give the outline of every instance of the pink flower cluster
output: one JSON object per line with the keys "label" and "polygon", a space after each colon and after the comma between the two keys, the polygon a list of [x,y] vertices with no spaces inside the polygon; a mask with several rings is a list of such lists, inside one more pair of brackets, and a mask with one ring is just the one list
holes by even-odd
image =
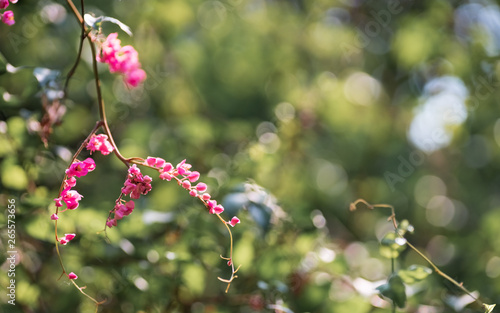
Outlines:
{"label": "pink flower cluster", "polygon": [[141,69],[141,65],[138,59],[138,53],[132,46],[128,45],[122,47],[121,42],[117,37],[118,33],[111,33],[102,44],[100,53],[97,59],[100,62],[107,63],[111,73],[120,73],[124,75],[125,82],[129,85],[133,87],[137,86],[146,79],[146,75],[145,71]]}
{"label": "pink flower cluster", "polygon": [[[160,179],[169,181],[173,179],[177,180],[178,184],[188,191],[191,196],[199,198],[207,208],[209,213],[219,215],[224,211],[224,207],[215,200],[211,200],[211,195],[207,191],[207,185],[202,182],[198,182],[195,186],[193,183],[197,182],[200,177],[200,173],[196,171],[191,171],[192,164],[187,164],[185,159],[174,167],[171,163],[167,162],[161,158],[152,157],[148,157],[145,162],[145,165],[154,168],[158,170]],[[233,217],[230,221],[226,223],[234,227],[237,224],[241,222],[237,217]]]}
{"label": "pink flower cluster", "polygon": [[121,219],[125,216],[129,215],[134,211],[135,203],[131,200],[126,202],[120,198],[125,195],[129,195],[133,199],[139,199],[141,195],[146,195],[152,188],[151,184],[152,178],[147,175],[143,175],[138,167],[134,163],[129,169],[127,178],[122,188],[120,197],[117,201],[112,213],[114,213],[114,218],[112,219],[108,218],[106,225],[110,228],[117,225],[117,221]]}
{"label": "pink flower cluster", "polygon": [[[14,24],[15,24],[14,15],[14,14],[11,10],[7,10],[2,13],[0,13],[1,21],[6,24],[10,26]],[[11,3],[15,4],[16,2],[17,4],[18,0],[8,0],[0,0],[0,9],[6,9],[9,5]]]}
{"label": "pink flower cluster", "polygon": [[[56,207],[62,207],[65,203],[68,210],[73,210],[77,208],[82,197],[77,191],[70,189],[76,186],[76,177],[81,177],[86,175],[95,169],[95,161],[91,158],[87,158],[86,160],[74,162],[66,171],[67,179],[63,183],[63,190],[59,198],[54,199]],[[51,217],[52,220],[57,220],[58,218],[57,214],[53,214]]]}
{"label": "pink flower cluster", "polygon": [[101,134],[97,135],[92,135],[86,147],[87,149],[91,151],[91,154],[96,151],[100,151],[103,155],[107,155],[111,153],[114,149],[114,148],[108,140],[108,136],[104,134]]}

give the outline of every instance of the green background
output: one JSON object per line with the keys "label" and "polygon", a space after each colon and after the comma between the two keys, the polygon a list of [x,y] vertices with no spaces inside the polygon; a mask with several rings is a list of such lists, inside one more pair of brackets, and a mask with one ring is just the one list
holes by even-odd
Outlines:
{"label": "green background", "polygon": [[[127,157],[157,156],[175,164],[186,158],[201,173],[215,199],[227,203],[225,218],[238,215],[243,222],[234,228],[236,265],[243,265],[228,294],[217,276],[228,277],[230,271],[219,255],[228,255],[229,238],[224,227],[175,183],[160,181],[154,171],[144,171],[153,177],[153,190],[136,202],[136,211],[108,232],[109,243],[101,231],[122,185],[127,169],[116,157],[93,154],[97,169],[79,180],[76,189],[84,196],[77,210],[61,214],[59,233],[76,232],[76,239],[60,250],[67,269],[78,274],[78,283],[91,295],[106,302],[99,312],[272,312],[279,307],[295,312],[391,312],[390,303],[380,300],[375,291],[391,274],[391,262],[380,254],[379,241],[391,228],[388,209],[367,210],[362,204],[356,212],[349,212],[349,204],[358,198],[395,206],[398,220],[408,219],[416,231],[406,237],[453,278],[479,294],[486,303],[500,302],[500,179],[500,108],[497,103],[500,69],[499,8],[494,2],[427,1],[175,0],[153,1],[85,1],[86,12],[114,17],[131,27],[134,34],[131,38],[112,23],[103,24],[103,33],[118,32],[123,45],[133,44],[148,78],[141,88],[130,90],[101,63],[99,71],[109,124],[121,153]],[[45,148],[35,129],[42,112],[41,90],[33,74],[33,66],[62,71],[61,84],[76,58],[81,29],[64,1],[20,1],[11,7],[17,20],[14,26],[0,25],[0,50],[9,64],[26,69],[0,75],[0,212],[6,210],[8,198],[16,201],[16,248],[21,258],[16,267],[16,307],[8,306],[5,291],[0,294],[2,312],[94,312],[93,304],[62,278],[55,250],[53,222],[49,220],[68,161],[99,119],[90,51],[85,43],[81,62],[69,85],[66,114]],[[461,291],[437,275],[432,275],[412,288],[404,312],[478,312],[477,307],[460,305]],[[428,111],[428,128],[432,119],[443,121],[445,134],[423,138],[431,141],[432,150],[422,151],[409,134],[415,119],[430,103],[440,109]],[[396,269],[427,263],[406,249],[395,262]],[[7,213],[0,215],[2,256],[7,258]],[[8,287],[7,262],[0,269],[0,284]],[[438,98],[451,93],[455,98]],[[89,157],[85,150],[79,159]]]}

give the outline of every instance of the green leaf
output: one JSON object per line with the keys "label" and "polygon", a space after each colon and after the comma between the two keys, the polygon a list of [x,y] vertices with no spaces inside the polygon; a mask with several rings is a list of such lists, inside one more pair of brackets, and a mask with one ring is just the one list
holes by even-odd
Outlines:
{"label": "green leaf", "polygon": [[402,279],[396,274],[392,274],[389,278],[388,282],[376,288],[380,293],[381,296],[391,299],[396,306],[400,308],[404,308],[406,303],[406,293],[405,286]]}
{"label": "green leaf", "polygon": [[412,265],[407,269],[398,271],[398,275],[400,276],[404,283],[408,284],[412,284],[423,280],[432,273],[432,269],[429,268],[424,266],[418,265]]}
{"label": "green leaf", "polygon": [[91,27],[95,29],[96,29],[100,28],[100,24],[104,22],[109,22],[113,23],[117,25],[126,33],[130,36],[132,36],[132,33],[130,27],[118,20],[118,19],[106,16],[94,17],[93,16],[89,14],[85,14],[84,17],[85,23]]}
{"label": "green leaf", "polygon": [[385,257],[390,259],[393,258],[397,258],[402,251],[406,248],[406,239],[399,236],[393,232],[389,232],[391,233],[387,233],[381,241],[380,254]]}

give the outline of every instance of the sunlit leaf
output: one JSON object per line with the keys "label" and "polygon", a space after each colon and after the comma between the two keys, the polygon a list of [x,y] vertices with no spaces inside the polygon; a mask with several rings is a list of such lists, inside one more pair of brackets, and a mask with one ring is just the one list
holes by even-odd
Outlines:
{"label": "sunlit leaf", "polygon": [[418,265],[412,265],[407,269],[398,271],[398,275],[400,276],[404,283],[408,284],[412,284],[421,281],[431,274],[432,270],[429,268],[424,266]]}
{"label": "sunlit leaf", "polygon": [[89,14],[85,14],[84,17],[85,23],[91,27],[95,29],[99,28],[101,23],[105,22],[109,22],[113,23],[117,25],[126,33],[132,37],[132,33],[130,27],[118,20],[118,19],[106,16],[95,17]]}
{"label": "sunlit leaf", "polygon": [[380,252],[381,255],[387,258],[397,258],[401,252],[405,250],[406,246],[406,240],[395,233],[391,232],[387,233],[381,241]]}

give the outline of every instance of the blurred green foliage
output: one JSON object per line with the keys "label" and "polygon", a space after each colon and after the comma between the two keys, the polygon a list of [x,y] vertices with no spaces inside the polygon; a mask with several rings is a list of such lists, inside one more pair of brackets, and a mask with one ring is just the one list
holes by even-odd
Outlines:
{"label": "blurred green foliage", "polygon": [[[159,156],[173,163],[186,158],[202,175],[213,196],[243,221],[234,228],[234,262],[242,266],[228,294],[217,277],[227,277],[230,271],[219,255],[228,255],[229,239],[225,228],[199,204],[173,183],[153,180],[153,191],[136,203],[136,210],[117,227],[107,231],[108,242],[101,231],[127,174],[122,162],[112,156],[93,155],[98,168],[78,182],[77,189],[84,197],[78,210],[61,214],[59,233],[77,232],[74,242],[60,249],[67,269],[76,273],[86,292],[105,302],[99,312],[391,312],[391,304],[380,299],[375,288],[393,283],[401,287],[404,282],[391,280],[391,262],[379,253],[379,243],[393,227],[387,220],[390,212],[382,210],[349,212],[349,203],[358,198],[394,205],[399,219],[408,219],[416,231],[406,237],[452,277],[478,293],[487,303],[500,303],[500,197],[498,171],[500,167],[500,108],[497,103],[500,70],[499,7],[493,2],[422,1],[266,0],[85,1],[86,12],[114,17],[131,27],[134,34],[131,38],[113,24],[104,24],[104,33],[118,32],[123,44],[134,45],[148,77],[143,87],[129,91],[118,76],[110,73],[103,64],[99,69],[107,115],[117,144],[125,157]],[[37,122],[42,116],[42,95],[32,69],[39,67],[57,70],[66,75],[76,59],[80,30],[65,1],[20,2],[12,6],[16,19],[15,26],[0,25],[0,74],[8,62],[18,70],[0,75],[0,208],[6,208],[8,199],[16,199],[16,248],[21,256],[16,268],[16,307],[7,304],[7,294],[0,294],[2,312],[94,312],[93,304],[62,278],[54,246],[53,203],[70,158],[98,120],[90,51],[85,44],[81,63],[69,84],[67,112],[44,146],[37,133]],[[409,297],[399,291],[397,298],[405,312],[475,312],[477,308],[455,287],[432,274],[406,289]],[[410,129],[430,100],[445,93],[449,97],[433,102],[436,107],[448,105],[466,94],[463,106],[449,106],[433,114],[424,126],[448,118],[444,133],[428,138],[432,149],[422,152]],[[428,265],[413,252],[401,249],[395,265],[406,278],[420,280],[408,267]],[[0,214],[2,258],[7,252],[7,214]],[[0,284],[8,287],[7,262],[0,269]],[[454,77],[454,84],[441,78]]]}

